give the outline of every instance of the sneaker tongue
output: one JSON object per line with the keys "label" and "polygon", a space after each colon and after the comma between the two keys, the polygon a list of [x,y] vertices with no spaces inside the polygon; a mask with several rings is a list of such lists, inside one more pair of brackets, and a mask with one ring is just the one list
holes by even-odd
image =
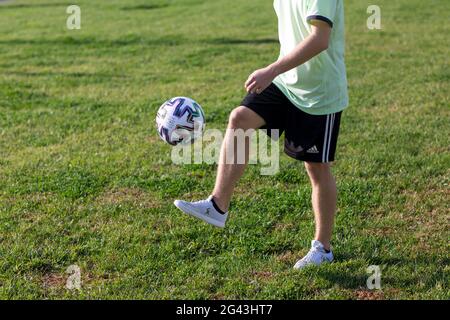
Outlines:
{"label": "sneaker tongue", "polygon": [[324,251],[324,247],[322,243],[320,241],[314,240],[311,243],[311,247],[319,250]]}

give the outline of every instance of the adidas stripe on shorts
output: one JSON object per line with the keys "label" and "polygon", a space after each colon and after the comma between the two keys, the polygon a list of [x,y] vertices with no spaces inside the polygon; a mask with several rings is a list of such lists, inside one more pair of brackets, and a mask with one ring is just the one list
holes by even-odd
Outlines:
{"label": "adidas stripe on shorts", "polygon": [[266,124],[262,129],[266,129],[270,137],[273,129],[278,129],[279,137],[284,132],[285,145],[284,149],[286,154],[295,159],[307,162],[327,163],[335,161],[335,156],[342,112],[326,115],[312,115],[304,112],[291,103],[289,99],[272,83],[267,89],[260,94],[248,94],[243,101],[241,105],[247,107],[255,112],[265,120]]}

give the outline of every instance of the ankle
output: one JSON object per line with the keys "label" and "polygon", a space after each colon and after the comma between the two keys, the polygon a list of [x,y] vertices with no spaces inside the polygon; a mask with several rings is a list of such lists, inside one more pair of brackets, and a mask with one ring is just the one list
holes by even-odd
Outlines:
{"label": "ankle", "polygon": [[328,241],[323,241],[317,238],[315,240],[320,242],[323,246],[324,250],[328,253],[331,252],[331,243]]}
{"label": "ankle", "polygon": [[217,196],[213,194],[211,198],[212,201],[214,205],[218,207],[216,208],[225,213],[228,211],[228,207],[229,205],[227,204],[218,197]]}

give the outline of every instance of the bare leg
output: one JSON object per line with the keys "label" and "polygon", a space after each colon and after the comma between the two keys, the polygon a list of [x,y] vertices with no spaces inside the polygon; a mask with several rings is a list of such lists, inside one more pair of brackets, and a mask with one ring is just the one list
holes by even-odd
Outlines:
{"label": "bare leg", "polygon": [[335,180],[332,174],[330,164],[314,163],[305,163],[306,168],[312,185],[312,203],[315,216],[316,229],[315,234],[315,239],[321,242],[324,246],[326,250],[330,250],[330,245],[334,224],[334,220],[336,211],[337,197],[337,189]]}
{"label": "bare leg", "polygon": [[[228,209],[235,186],[238,181],[243,174],[248,162],[249,154],[249,142],[246,138],[245,147],[245,164],[237,164],[237,148],[238,148],[235,137],[230,129],[241,129],[246,130],[253,129],[257,129],[264,126],[265,122],[259,115],[247,107],[242,106],[233,110],[230,115],[228,127],[222,146],[215,187],[213,193],[212,193],[214,200],[221,210],[228,211]],[[230,149],[231,144],[234,144],[234,161],[227,161],[227,149]]]}

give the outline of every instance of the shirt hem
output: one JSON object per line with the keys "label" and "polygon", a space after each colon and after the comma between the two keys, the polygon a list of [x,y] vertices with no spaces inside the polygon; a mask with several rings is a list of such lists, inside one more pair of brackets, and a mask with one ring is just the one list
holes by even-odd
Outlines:
{"label": "shirt hem", "polygon": [[308,24],[312,20],[319,20],[325,22],[332,28],[333,28],[333,22],[328,18],[324,16],[320,15],[311,15],[307,17]]}
{"label": "shirt hem", "polygon": [[335,113],[340,112],[348,108],[349,104],[348,97],[343,103],[340,99],[335,103],[331,103],[323,106],[317,107],[305,107],[300,105],[294,100],[289,97],[286,93],[288,89],[279,83],[272,81],[288,99],[293,105],[302,111],[309,114],[314,115],[326,115]]}

